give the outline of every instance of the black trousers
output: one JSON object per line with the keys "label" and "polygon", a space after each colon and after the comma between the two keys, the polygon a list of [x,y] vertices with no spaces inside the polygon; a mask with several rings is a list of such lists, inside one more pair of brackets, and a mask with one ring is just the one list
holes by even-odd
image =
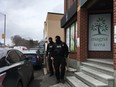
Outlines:
{"label": "black trousers", "polygon": [[58,80],[64,80],[65,73],[66,59],[63,57],[57,58],[59,57],[55,58],[54,59],[54,65],[56,78]]}
{"label": "black trousers", "polygon": [[52,61],[51,56],[49,56],[48,59],[48,65],[50,73],[50,74],[54,74],[53,65],[53,59]]}

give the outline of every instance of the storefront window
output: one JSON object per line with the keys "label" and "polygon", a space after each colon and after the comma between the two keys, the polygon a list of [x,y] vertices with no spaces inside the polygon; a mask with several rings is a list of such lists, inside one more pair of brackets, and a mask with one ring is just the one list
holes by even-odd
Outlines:
{"label": "storefront window", "polygon": [[75,52],[77,49],[77,22],[75,22]]}
{"label": "storefront window", "polygon": [[74,51],[75,45],[74,46],[75,40],[74,35],[75,37],[74,30],[74,24],[72,24],[71,27],[71,51]]}
{"label": "storefront window", "polygon": [[69,48],[69,28],[67,28],[66,31],[66,43]]}
{"label": "storefront window", "polygon": [[72,52],[76,52],[77,48],[76,44],[77,40],[76,42],[77,34],[77,22],[75,22],[70,25],[72,26],[69,26],[66,30],[66,42],[68,46],[70,51]]}

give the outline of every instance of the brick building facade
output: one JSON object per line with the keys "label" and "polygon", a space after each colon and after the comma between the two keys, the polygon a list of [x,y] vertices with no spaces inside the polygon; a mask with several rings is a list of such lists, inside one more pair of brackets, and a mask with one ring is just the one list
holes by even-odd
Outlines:
{"label": "brick building facade", "polygon": [[[69,57],[72,60],[78,61],[76,62],[80,64],[80,62],[85,61],[87,61],[87,59],[92,59],[90,58],[97,59],[110,59],[114,61],[113,64],[114,74],[115,80],[116,78],[116,41],[115,37],[116,39],[116,0],[64,0],[64,11],[65,15],[64,16],[61,20],[61,27],[65,29],[65,39],[67,44],[68,44],[70,52]],[[72,50],[72,45],[74,46],[74,50]],[[74,42],[70,39],[74,38]],[[71,33],[73,32],[77,32],[75,33]],[[73,36],[72,34],[73,34],[75,35]],[[75,23],[76,23],[78,24],[74,24]],[[76,25],[76,27],[74,26]],[[78,67],[80,66],[76,66]],[[116,84],[116,81],[115,82]]]}
{"label": "brick building facade", "polygon": [[[113,0],[113,25],[116,30],[115,25],[116,27],[116,0]],[[116,43],[114,43],[113,46],[113,52],[114,64],[114,68],[116,71]],[[115,33],[114,34],[115,36]],[[115,40],[115,37],[114,38]]]}
{"label": "brick building facade", "polygon": [[[77,24],[77,30],[74,31],[77,31],[76,35],[74,34],[75,35],[74,40],[75,38],[74,43],[76,43],[75,48],[75,50],[77,46],[77,50],[73,51],[70,50],[70,55],[71,55],[70,57],[74,59],[85,61],[88,58],[113,58],[113,39],[114,35],[113,32],[114,34],[113,26],[113,19],[114,20],[114,24],[115,26],[115,20],[113,18],[114,15],[114,18],[116,14],[115,13],[115,3],[114,4],[114,13],[113,11],[113,0],[102,0],[104,1],[96,0],[91,0],[93,1],[89,0],[64,0],[64,10],[65,14],[61,21],[61,27],[65,29],[65,32],[66,34],[68,27],[71,33],[71,31],[72,27],[70,27],[75,21]],[[110,39],[110,46],[109,50],[98,50],[100,49],[94,50],[96,49],[92,50],[89,50],[89,20],[90,15],[100,15],[98,14],[102,15],[106,14],[110,15],[110,23],[111,23],[110,27],[111,25],[110,36],[111,34]],[[70,43],[69,47],[70,49],[71,43],[72,42],[68,42],[69,45]],[[69,37],[69,41],[71,38],[72,37]],[[114,2],[116,1],[114,0]],[[67,40],[67,37],[66,38]]]}

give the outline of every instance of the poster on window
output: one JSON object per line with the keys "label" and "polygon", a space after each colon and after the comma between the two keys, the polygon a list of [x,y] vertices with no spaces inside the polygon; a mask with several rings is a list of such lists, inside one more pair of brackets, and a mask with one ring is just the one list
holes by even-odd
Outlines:
{"label": "poster on window", "polygon": [[111,51],[111,14],[97,14],[93,15],[90,15],[89,18],[89,51]]}
{"label": "poster on window", "polygon": [[74,24],[72,24],[71,27],[71,51],[74,51],[74,42],[75,44],[74,39],[75,39],[74,36],[75,38],[74,33]]}

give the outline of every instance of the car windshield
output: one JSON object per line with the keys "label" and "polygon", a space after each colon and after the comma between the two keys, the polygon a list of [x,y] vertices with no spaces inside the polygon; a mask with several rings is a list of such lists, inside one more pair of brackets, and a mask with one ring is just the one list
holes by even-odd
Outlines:
{"label": "car windshield", "polygon": [[35,54],[25,54],[26,58],[36,58],[38,56]]}

